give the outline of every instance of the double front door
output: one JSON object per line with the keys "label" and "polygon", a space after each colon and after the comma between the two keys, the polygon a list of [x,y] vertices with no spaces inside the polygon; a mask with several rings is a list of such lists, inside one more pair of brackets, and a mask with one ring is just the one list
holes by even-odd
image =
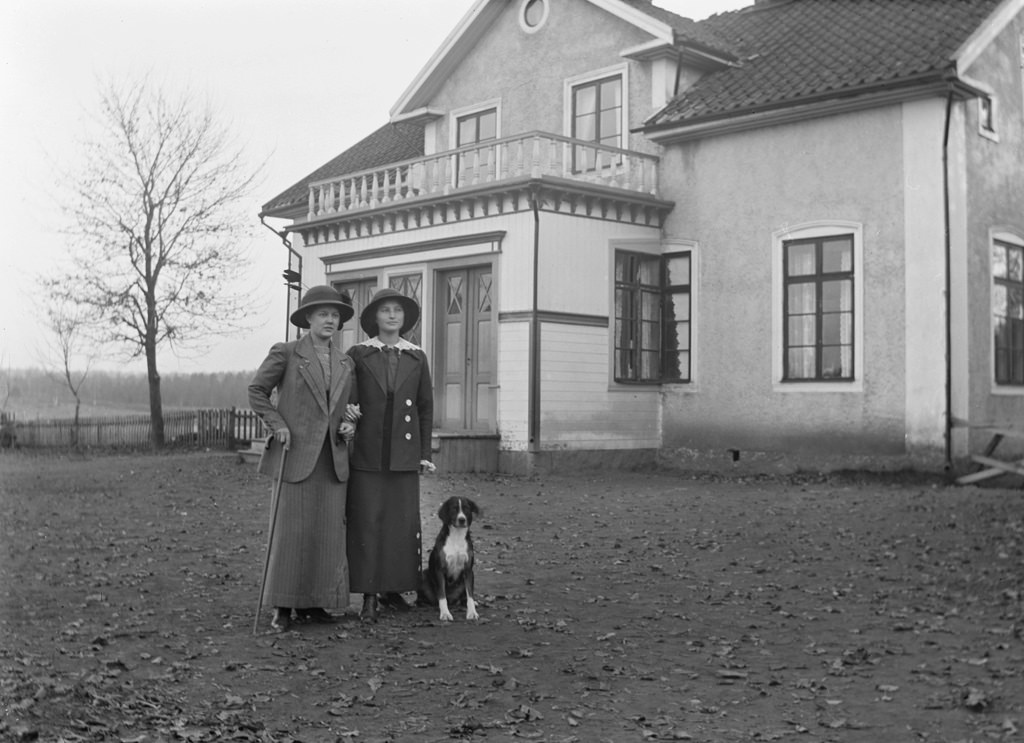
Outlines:
{"label": "double front door", "polygon": [[496,428],[496,414],[494,339],[495,331],[492,274],[491,266],[478,266],[438,272],[435,295],[436,340],[434,352],[435,426],[441,430],[493,432]]}

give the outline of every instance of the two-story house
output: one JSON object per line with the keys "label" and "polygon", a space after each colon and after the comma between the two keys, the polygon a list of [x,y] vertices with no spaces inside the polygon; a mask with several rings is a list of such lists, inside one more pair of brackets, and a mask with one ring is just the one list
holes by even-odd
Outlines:
{"label": "two-story house", "polygon": [[[661,458],[773,452],[797,464],[818,456],[862,457],[941,468],[981,445],[976,425],[1021,421],[1024,403],[1024,0],[767,0],[695,23],[642,0],[478,0],[391,109],[389,123],[268,202],[261,216],[285,219],[308,284],[327,282],[351,293],[359,309],[377,287],[392,286],[418,299],[425,311],[414,338],[432,357],[437,429],[453,470],[487,466],[515,473],[564,461],[629,464]],[[355,322],[343,341],[357,340]]]}

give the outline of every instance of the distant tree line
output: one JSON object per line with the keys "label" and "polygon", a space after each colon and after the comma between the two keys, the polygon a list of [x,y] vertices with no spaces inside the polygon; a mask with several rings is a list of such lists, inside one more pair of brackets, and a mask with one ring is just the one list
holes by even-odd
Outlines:
{"label": "distant tree line", "polygon": [[[172,374],[161,377],[164,405],[169,408],[248,408],[247,387],[255,372],[216,372],[212,373]],[[44,413],[49,408],[67,405],[73,398],[64,379],[59,375],[37,369],[3,370],[7,391],[6,408],[11,411],[38,411]],[[81,396],[83,406],[136,409],[143,413],[149,411],[149,384],[145,373],[129,373],[91,370],[82,385]]]}

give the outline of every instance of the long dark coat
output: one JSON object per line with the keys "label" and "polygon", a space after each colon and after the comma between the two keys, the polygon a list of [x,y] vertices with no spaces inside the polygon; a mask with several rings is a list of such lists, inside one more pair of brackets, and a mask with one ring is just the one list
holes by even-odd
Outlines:
{"label": "long dark coat", "polygon": [[[400,353],[391,415],[390,456],[390,472],[418,472],[420,460],[432,460],[431,441],[433,406],[433,392],[427,357],[421,349],[404,350]],[[385,418],[387,406],[387,362],[384,352],[373,346],[358,344],[348,350],[348,355],[355,361],[359,405],[362,413],[351,454],[350,465],[354,470],[381,471],[383,463]]]}

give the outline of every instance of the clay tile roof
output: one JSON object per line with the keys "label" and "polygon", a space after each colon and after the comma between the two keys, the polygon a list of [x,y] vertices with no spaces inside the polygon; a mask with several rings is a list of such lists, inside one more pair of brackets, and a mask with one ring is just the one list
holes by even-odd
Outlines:
{"label": "clay tile roof", "polygon": [[261,212],[266,215],[285,211],[297,205],[304,205],[309,197],[309,183],[419,157],[424,154],[424,129],[422,124],[409,122],[387,123],[369,135],[267,202]]}
{"label": "clay tile roof", "polygon": [[692,46],[700,48],[706,51],[716,52],[727,57],[734,56],[734,50],[731,43],[725,38],[721,36],[713,29],[705,25],[657,6],[652,5],[651,0],[620,0],[625,4],[630,6],[669,26],[674,30],[677,44]]}
{"label": "clay tile roof", "polygon": [[937,80],[950,65],[952,55],[997,6],[1001,0],[777,0],[737,11],[719,14],[698,23],[703,29],[726,40],[740,57],[738,65],[708,73],[670,103],[650,121],[648,128],[689,123],[761,109],[801,104],[808,98],[842,94],[866,86],[899,86],[927,76]]}

